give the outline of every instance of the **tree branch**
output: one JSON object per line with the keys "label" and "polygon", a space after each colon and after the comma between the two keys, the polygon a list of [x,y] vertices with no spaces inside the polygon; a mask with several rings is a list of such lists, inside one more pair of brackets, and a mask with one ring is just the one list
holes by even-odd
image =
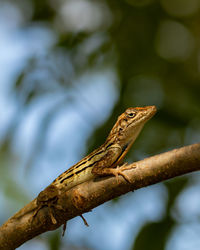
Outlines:
{"label": "tree branch", "polygon": [[118,184],[115,177],[96,178],[96,179],[83,183],[66,192],[62,192],[58,199],[57,204],[63,207],[65,211],[57,209],[53,209],[54,215],[57,221],[57,224],[53,224],[50,217],[49,211],[47,207],[42,208],[34,218],[33,217],[34,212],[37,207],[35,199],[29,203],[0,227],[0,249],[15,249],[27,241],[42,233],[50,230],[54,230],[67,221],[92,209],[103,203],[128,192],[181,175],[194,171],[200,170],[200,143],[199,143],[177,149],[164,153],[127,165],[133,168],[132,169],[124,171],[131,181],[131,184],[127,182],[120,175]]}

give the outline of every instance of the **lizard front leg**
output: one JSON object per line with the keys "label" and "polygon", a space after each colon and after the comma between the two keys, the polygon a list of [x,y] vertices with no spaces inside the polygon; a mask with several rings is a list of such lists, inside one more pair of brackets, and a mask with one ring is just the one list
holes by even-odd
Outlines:
{"label": "lizard front leg", "polygon": [[119,175],[121,175],[127,182],[131,183],[129,177],[125,174],[122,172],[128,168],[126,167],[121,167],[117,165],[118,161],[118,157],[119,159],[121,154],[115,154],[117,153],[113,150],[109,150],[108,152],[99,162],[95,163],[94,168],[93,166],[92,172],[94,175],[103,176],[110,175],[114,175],[117,179],[118,184],[119,182]]}

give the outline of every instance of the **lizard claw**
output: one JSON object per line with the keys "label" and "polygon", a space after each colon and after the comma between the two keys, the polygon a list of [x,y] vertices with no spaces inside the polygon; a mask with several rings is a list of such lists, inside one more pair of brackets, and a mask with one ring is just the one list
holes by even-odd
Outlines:
{"label": "lizard claw", "polygon": [[65,221],[65,223],[63,225],[62,236],[64,237],[66,229],[67,221]]}
{"label": "lizard claw", "polygon": [[127,166],[127,163],[123,164],[125,165],[119,166],[118,166],[114,169],[112,169],[112,173],[116,176],[118,184],[119,182],[119,175],[121,175],[128,183],[132,183],[130,179],[127,175],[122,172],[125,170],[129,170],[135,168],[132,166]]}
{"label": "lizard claw", "polygon": [[89,225],[86,220],[83,216],[82,213],[80,216],[82,219],[84,223],[88,228],[89,226]]}

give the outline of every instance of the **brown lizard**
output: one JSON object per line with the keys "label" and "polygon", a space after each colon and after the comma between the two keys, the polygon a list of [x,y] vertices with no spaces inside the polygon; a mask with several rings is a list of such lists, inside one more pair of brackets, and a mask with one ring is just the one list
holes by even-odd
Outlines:
{"label": "brown lizard", "polygon": [[[117,180],[119,175],[123,176],[129,183],[129,177],[122,172],[129,167],[124,166],[120,167],[123,159],[134,142],[142,129],[145,123],[155,114],[156,110],[156,106],[147,106],[145,107],[141,107],[129,108],[123,113],[118,117],[117,121],[110,132],[104,144],[84,158],[76,164],[71,167],[59,176],[46,188],[41,192],[39,194],[37,198],[37,208],[33,216],[34,218],[38,212],[42,207],[47,206],[49,207],[49,211],[53,225],[57,223],[57,222],[52,212],[52,207],[63,209],[56,204],[61,190],[65,190],[66,191],[81,183],[85,182],[98,176],[103,176],[112,175],[116,176]],[[84,223],[87,224],[85,220],[84,219]]]}

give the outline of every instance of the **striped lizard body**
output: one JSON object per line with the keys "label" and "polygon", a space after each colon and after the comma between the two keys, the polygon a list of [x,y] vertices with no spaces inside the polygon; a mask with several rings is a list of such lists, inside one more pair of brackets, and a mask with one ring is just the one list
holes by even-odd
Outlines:
{"label": "striped lizard body", "polygon": [[113,175],[118,178],[118,175],[122,175],[129,182],[129,178],[123,172],[123,170],[126,170],[126,167],[118,167],[127,153],[131,146],[134,142],[142,129],[145,123],[155,114],[156,110],[156,106],[147,106],[145,107],[141,107],[129,108],[123,113],[118,117],[117,121],[110,132],[104,144],[84,158],[76,164],[71,167],[59,176],[46,188],[38,195],[37,199],[37,203],[38,207],[34,215],[35,216],[42,207],[49,206],[51,219],[54,224],[56,224],[56,220],[52,214],[51,207],[56,207],[56,203],[61,189],[66,191],[82,183],[99,176]]}

